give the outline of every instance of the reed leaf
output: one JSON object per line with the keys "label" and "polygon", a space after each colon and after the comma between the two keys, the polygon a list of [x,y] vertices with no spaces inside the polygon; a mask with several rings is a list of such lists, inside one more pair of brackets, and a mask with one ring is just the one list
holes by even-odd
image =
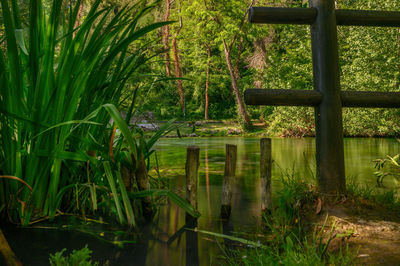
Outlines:
{"label": "reed leaf", "polygon": [[121,206],[120,201],[119,195],[118,195],[114,179],[111,168],[110,163],[107,161],[103,162],[103,164],[105,172],[105,174],[111,189],[113,199],[114,199],[115,206],[117,210],[119,221],[121,224],[124,223],[125,220],[123,215]]}
{"label": "reed leaf", "polygon": [[119,186],[122,198],[123,203],[125,208],[125,211],[127,219],[128,225],[134,227],[136,226],[135,218],[131,203],[129,198],[125,187],[120,173],[120,171],[119,169],[116,173],[117,179]]}

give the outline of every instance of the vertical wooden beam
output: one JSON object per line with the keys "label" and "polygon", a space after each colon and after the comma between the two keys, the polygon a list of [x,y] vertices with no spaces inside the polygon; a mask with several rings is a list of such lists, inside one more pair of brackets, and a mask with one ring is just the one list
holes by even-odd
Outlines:
{"label": "vertical wooden beam", "polygon": [[226,157],[224,174],[224,178],[222,190],[221,207],[221,218],[225,219],[229,218],[231,212],[232,196],[232,185],[236,170],[237,152],[237,145],[226,144]]}
{"label": "vertical wooden beam", "polygon": [[271,211],[271,166],[272,162],[271,157],[271,138],[262,138],[260,141],[260,181],[261,203],[261,208],[262,212],[266,213]]}
{"label": "vertical wooden beam", "polygon": [[341,194],[345,192],[345,180],[344,159],[343,142],[342,109],[340,94],[340,82],[338,56],[337,31],[334,0],[309,0],[310,7],[316,8],[318,12],[315,22],[311,26],[313,67],[314,77],[314,89],[322,94],[322,101],[319,106],[315,108],[316,134],[316,151],[317,173],[319,189],[322,194]]}
{"label": "vertical wooden beam", "polygon": [[185,166],[186,172],[186,199],[196,210],[197,208],[197,188],[199,161],[199,154],[200,148],[197,146],[188,146],[187,149],[187,153],[186,168]]}

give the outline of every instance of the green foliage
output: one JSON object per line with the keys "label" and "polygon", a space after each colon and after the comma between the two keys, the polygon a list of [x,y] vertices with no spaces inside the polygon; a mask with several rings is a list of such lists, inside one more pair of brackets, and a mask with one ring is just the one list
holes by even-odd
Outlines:
{"label": "green foliage", "polygon": [[[184,82],[187,120],[203,119],[205,108],[205,85],[209,68],[209,118],[214,119],[236,119],[236,104],[232,93],[230,79],[223,52],[222,39],[229,41],[236,38],[232,50],[232,61],[239,78],[238,83],[242,93],[246,88],[258,87],[272,89],[313,89],[313,78],[310,31],[308,26],[300,25],[257,25],[248,23],[240,24],[244,14],[251,1],[171,1],[170,20],[178,21],[181,16],[183,24],[175,23],[170,26],[170,39],[176,36],[179,55],[185,77]],[[342,90],[375,91],[400,91],[399,34],[396,28],[363,27],[345,27],[339,26],[338,33],[341,84]],[[175,80],[166,80],[164,74],[166,65],[162,54],[154,59],[147,70],[152,70],[154,75],[141,77],[141,82],[146,83],[143,88],[148,88],[147,93],[140,96],[139,111],[152,111],[158,119],[183,118],[178,101]],[[312,108],[284,107],[256,107],[248,106],[250,114],[254,119],[262,118],[267,122],[269,135],[290,136],[302,137],[315,135],[314,113]],[[359,108],[345,108],[343,112],[344,135],[349,136],[397,136],[400,131],[400,118],[398,110]],[[398,1],[347,0],[337,2],[337,7],[344,9],[399,10],[400,6]],[[272,0],[274,1],[256,1],[256,6],[301,7],[308,7],[307,1]],[[157,20],[163,20],[164,7],[160,6],[158,10],[152,14]],[[152,51],[159,51],[163,49],[161,42],[151,44]],[[154,32],[150,38],[158,37]],[[208,59],[208,49],[211,55]]]}
{"label": "green foliage", "polygon": [[381,205],[388,209],[399,211],[400,209],[400,201],[397,190],[377,190],[367,186],[358,183],[352,178],[347,178],[347,193],[351,196],[358,200],[369,200],[372,204],[376,204]]}
{"label": "green foliage", "polygon": [[65,248],[62,250],[54,254],[50,254],[50,265],[53,266],[95,266],[100,264],[97,262],[92,263],[91,258],[92,251],[86,245],[85,247],[79,250],[73,250],[71,254],[65,257],[63,253],[67,250]]}
{"label": "green foliage", "polygon": [[235,259],[229,259],[229,265],[302,265],[306,266],[311,265],[351,265],[354,258],[354,256],[348,249],[342,250],[336,254],[327,254],[325,253],[328,243],[323,244],[321,241],[321,235],[315,235],[309,240],[300,241],[296,236],[292,235],[274,244],[277,246],[272,246],[261,248],[243,250],[238,252],[234,252],[233,255]]}
{"label": "green foliage", "polygon": [[[391,157],[387,155],[387,159],[378,159],[374,161],[375,163],[375,167],[377,171],[373,173],[377,176],[377,182],[378,186],[383,186],[383,179],[387,176],[391,176],[398,180],[400,179],[400,155],[398,154],[393,157]],[[388,166],[384,169],[385,165],[387,165]]]}
{"label": "green foliage", "polygon": [[[21,184],[2,179],[0,190],[2,204],[8,205],[10,219],[27,225],[33,217],[48,216],[52,218],[60,207],[67,192],[76,184],[86,183],[90,188],[92,200],[95,200],[95,189],[85,168],[87,161],[96,165],[96,157],[87,155],[94,151],[103,159],[107,159],[110,129],[108,123],[110,119],[108,113],[117,113],[111,106],[120,104],[123,89],[132,76],[147,60],[146,47],[136,42],[148,33],[167,23],[141,24],[141,20],[154,7],[141,2],[132,8],[125,8],[114,14],[110,7],[103,9],[99,8],[100,1],[95,1],[81,22],[77,20],[81,1],[77,1],[69,5],[57,0],[48,5],[39,0],[30,1],[29,22],[26,27],[22,24],[18,6],[14,3],[11,8],[8,0],[1,0],[2,14],[5,37],[0,54],[0,175],[14,176],[23,180],[33,188],[32,193]],[[102,175],[94,172],[95,182],[101,183]],[[128,145],[133,147],[132,141],[128,138]],[[127,128],[121,128],[127,137]]]}
{"label": "green foliage", "polygon": [[273,215],[271,215],[272,220],[270,220],[275,229],[273,230],[279,230],[281,235],[286,236],[292,233],[293,230],[297,231],[299,228],[299,223],[301,216],[301,211],[309,204],[316,201],[317,197],[315,186],[313,184],[312,180],[306,179],[308,180],[301,179],[297,173],[293,170],[282,171],[281,181],[284,187],[278,192],[278,196],[276,200],[276,209]]}
{"label": "green foliage", "polygon": [[354,256],[347,247],[344,249],[334,253],[327,252],[330,241],[337,237],[343,237],[334,234],[335,225],[332,225],[330,229],[325,230],[328,216],[320,229],[316,229],[312,232],[304,232],[301,211],[306,210],[316,202],[317,194],[314,187],[300,178],[292,170],[282,175],[283,187],[279,193],[275,201],[276,205],[272,212],[264,216],[269,230],[266,239],[267,243],[261,243],[262,246],[252,245],[258,248],[250,248],[235,250],[228,250],[226,259],[230,265],[338,265],[348,265],[352,263]]}

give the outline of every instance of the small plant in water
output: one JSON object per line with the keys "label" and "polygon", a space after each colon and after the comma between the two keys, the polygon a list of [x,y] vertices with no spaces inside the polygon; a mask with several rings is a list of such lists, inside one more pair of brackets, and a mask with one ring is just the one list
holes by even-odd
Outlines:
{"label": "small plant in water", "polygon": [[[383,179],[387,176],[391,176],[395,177],[396,180],[400,179],[400,154],[398,154],[393,157],[387,155],[387,158],[383,159],[378,159],[374,160],[375,164],[375,169],[376,167],[377,171],[373,173],[377,176],[377,183],[379,187],[383,187]],[[385,169],[383,168],[387,165],[388,165]]]}
{"label": "small plant in water", "polygon": [[71,254],[68,256],[64,256],[64,252],[66,251],[66,247],[60,251],[54,254],[50,254],[50,260],[49,258],[50,264],[52,266],[93,266],[91,265],[96,266],[100,264],[97,262],[92,262],[91,260],[91,256],[92,250],[88,249],[87,244],[85,247],[79,250],[73,250]]}

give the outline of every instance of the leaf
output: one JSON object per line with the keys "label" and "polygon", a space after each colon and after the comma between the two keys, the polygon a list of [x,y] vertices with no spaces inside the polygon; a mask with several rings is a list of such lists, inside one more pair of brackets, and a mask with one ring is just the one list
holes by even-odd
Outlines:
{"label": "leaf", "polygon": [[14,176],[0,175],[0,178],[10,179],[11,180],[15,180],[23,184],[32,192],[32,187],[23,180],[20,178]]}
{"label": "leaf", "polygon": [[318,214],[321,212],[322,208],[322,202],[321,198],[318,198],[317,203],[317,205],[315,213]]}
{"label": "leaf", "polygon": [[28,55],[28,51],[27,51],[23,34],[23,30],[21,29],[15,29],[15,35],[17,43],[20,48],[25,55]]}
{"label": "leaf", "polygon": [[124,222],[124,218],[122,212],[120,201],[120,199],[118,195],[114,179],[111,169],[110,164],[108,161],[104,161],[103,164],[105,172],[106,177],[109,183],[112,193],[113,198],[115,203],[115,206],[117,210],[119,220],[121,224]]}
{"label": "leaf", "polygon": [[224,238],[229,240],[239,242],[241,243],[249,246],[262,248],[267,247],[262,244],[257,242],[252,241],[237,237],[227,235],[219,233],[212,232],[208,231],[195,229],[196,230],[190,229],[186,229],[188,230],[192,230],[196,232],[213,236],[218,237]]}

